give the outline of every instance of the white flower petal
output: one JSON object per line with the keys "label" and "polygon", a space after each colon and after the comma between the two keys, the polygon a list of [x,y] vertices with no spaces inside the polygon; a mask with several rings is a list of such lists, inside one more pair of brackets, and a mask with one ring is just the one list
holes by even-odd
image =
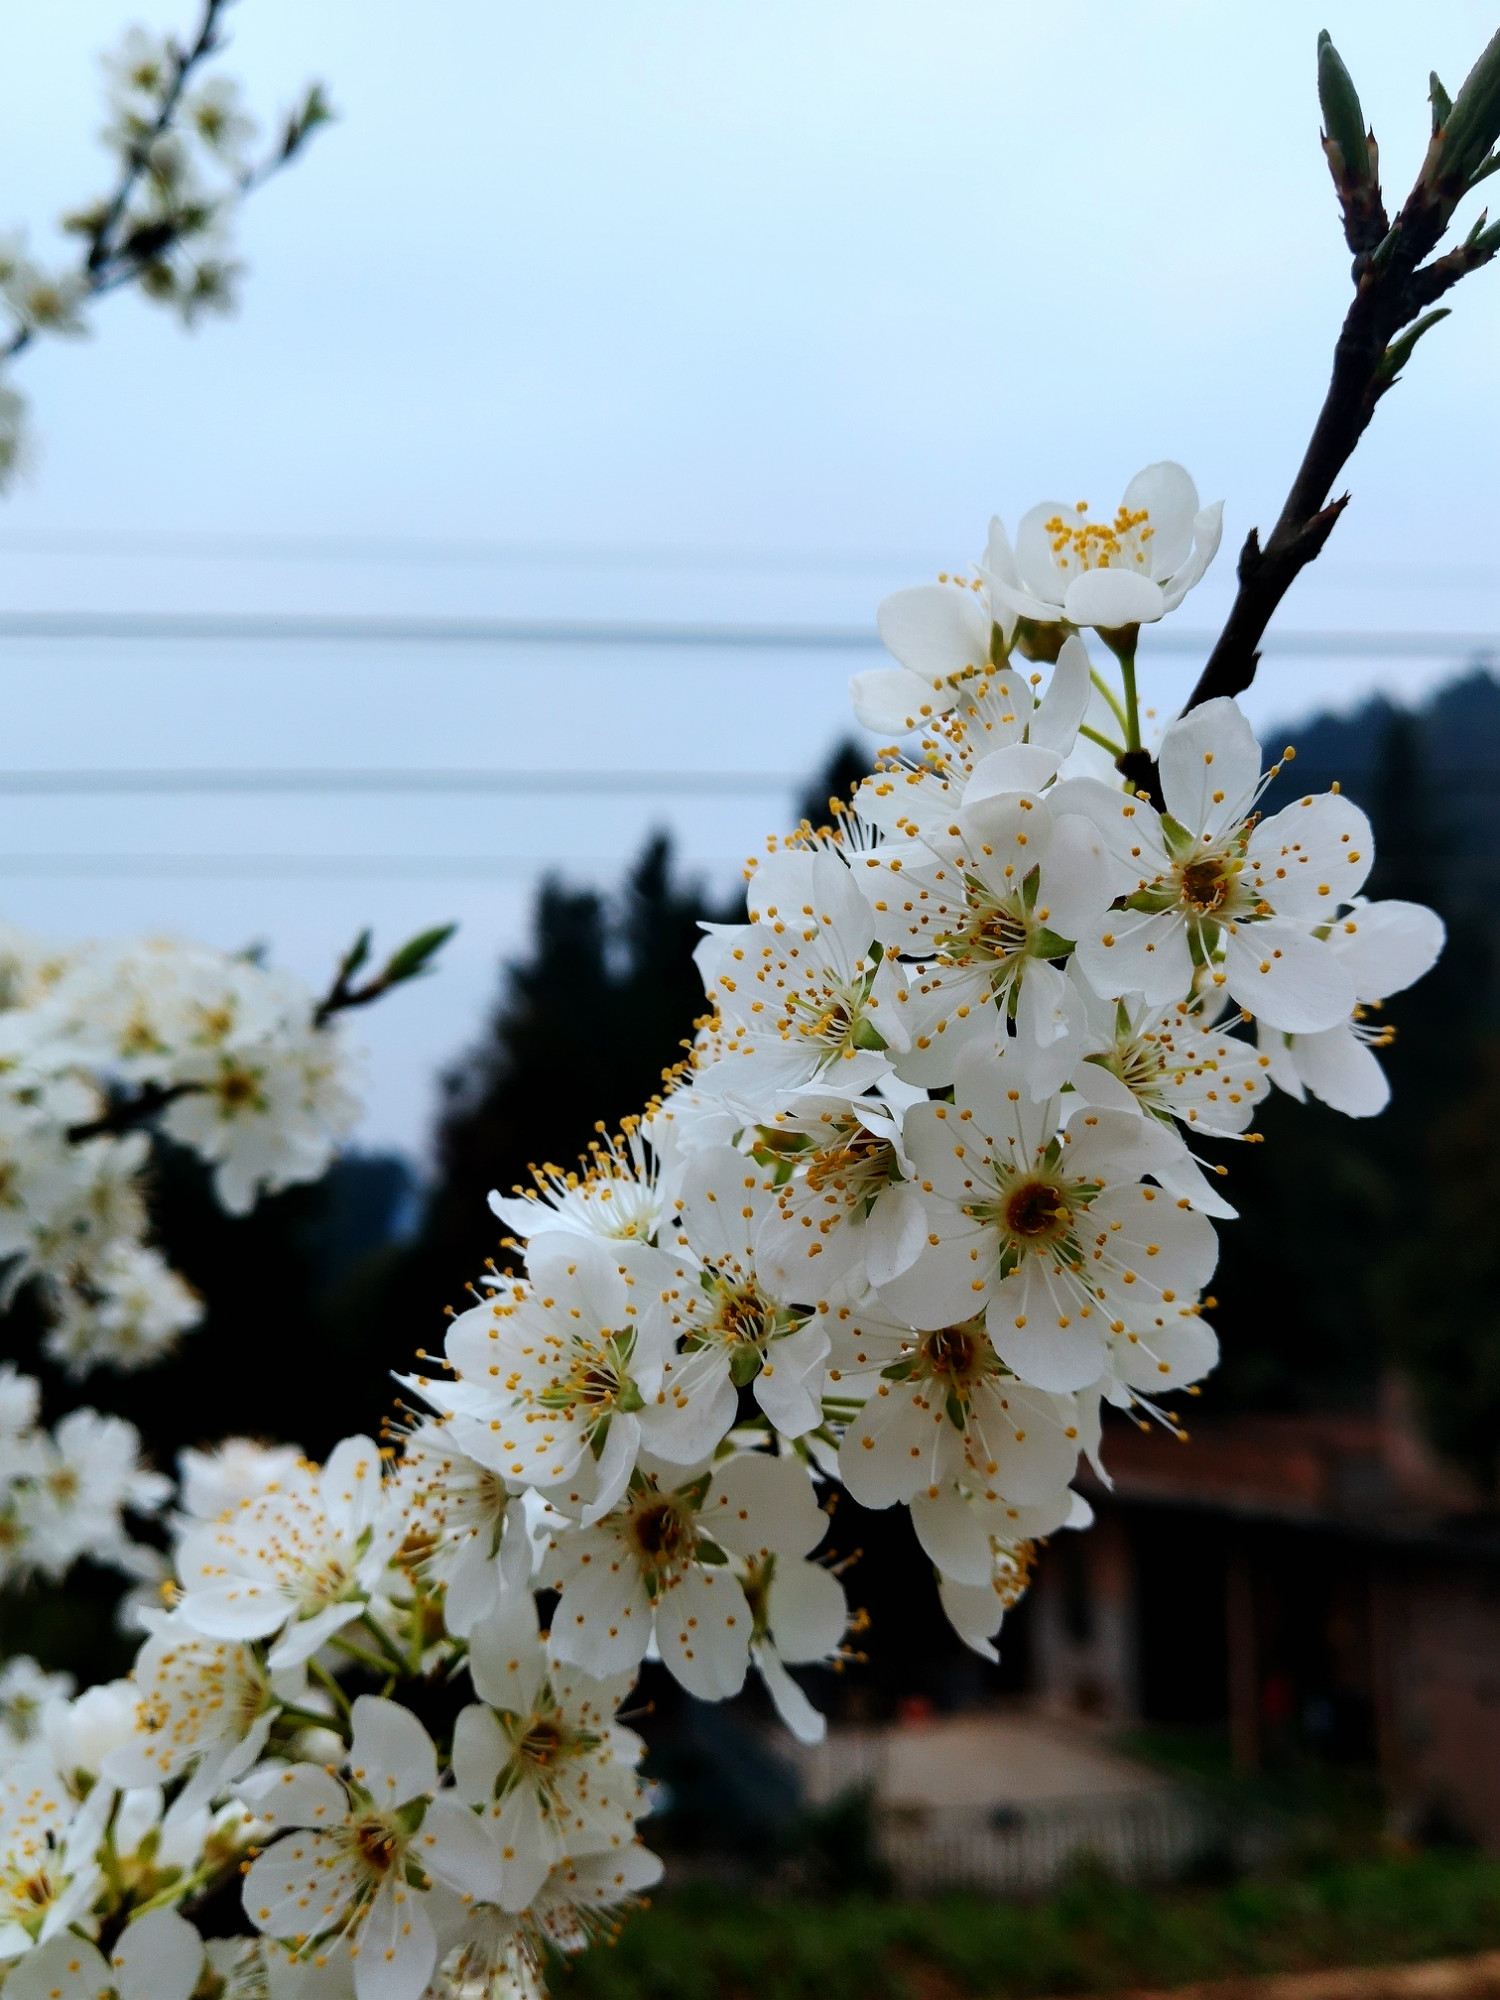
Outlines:
{"label": "white flower petal", "polygon": [[420,2000],[436,1963],[436,1941],[423,1896],[393,1875],[387,1875],[359,1929],[359,1951],[355,1963],[356,2000]]}
{"label": "white flower petal", "polygon": [[536,1602],[529,1588],[507,1593],[494,1613],[478,1622],[471,1633],[469,1667],[475,1688],[484,1701],[499,1709],[525,1715],[534,1704],[546,1667],[539,1641]]}
{"label": "white flower petal", "polygon": [[348,1808],[344,1788],[327,1770],[311,1764],[298,1764],[283,1768],[272,1768],[249,1775],[236,1785],[237,1795],[258,1814],[279,1827],[327,1828],[342,1823]]}
{"label": "white flower petal", "polygon": [[1067,757],[1074,748],[1078,730],[1087,712],[1092,692],[1089,657],[1082,640],[1074,633],[1065,640],[1050,679],[1030,723],[1027,740],[1056,753],[1059,758]]}
{"label": "white flower petal", "polygon": [[1070,622],[1107,631],[1160,619],[1166,608],[1161,587],[1145,575],[1127,569],[1101,568],[1088,571],[1068,584],[1063,603],[1064,614]]}
{"label": "white flower petal", "polygon": [[1325,944],[1289,923],[1272,920],[1232,928],[1227,940],[1225,966],[1229,992],[1240,1005],[1268,1025],[1295,1034],[1320,1032],[1347,1019],[1355,1003],[1353,982],[1347,970]]}
{"label": "white flower petal", "polygon": [[700,1517],[713,1540],[732,1553],[748,1558],[773,1553],[795,1557],[805,1556],[821,1541],[828,1528],[828,1519],[818,1504],[807,1471],[796,1457],[774,1457],[766,1452],[739,1453],[718,1465]]}
{"label": "white flower petal", "polygon": [[5,1976],[5,1991],[10,2000],[105,2000],[113,1983],[109,1967],[93,1945],[71,1933],[62,1934],[31,1950],[12,1964]]}
{"label": "white flower petal", "polygon": [[412,1848],[424,1871],[459,1894],[490,1902],[499,1900],[501,1869],[499,1850],[489,1826],[464,1805],[445,1793],[432,1799]]}
{"label": "white flower petal", "polygon": [[847,1600],[837,1577],[817,1563],[796,1559],[778,1559],[768,1593],[767,1614],[772,1638],[781,1657],[791,1664],[808,1664],[833,1657],[844,1637],[849,1623]]}
{"label": "white flower petal", "polygon": [[952,690],[940,694],[919,676],[899,667],[866,670],[849,677],[849,692],[855,720],[863,728],[882,736],[905,734],[935,714],[943,713],[953,704]]}
{"label": "white flower petal", "polygon": [[810,1746],[823,1741],[826,1735],[826,1718],[816,1710],[781,1662],[772,1646],[758,1641],[752,1648],[752,1657],[782,1721],[798,1741]]}
{"label": "white flower petal", "polygon": [[1357,1000],[1371,1003],[1407,988],[1431,969],[1444,946],[1446,931],[1440,916],[1425,906],[1395,899],[1357,906],[1336,922],[1327,942],[1353,978]]}
{"label": "white flower petal", "polygon": [[437,1785],[436,1752],[427,1731],[409,1709],[390,1699],[366,1695],[358,1697],[352,1707],[353,1734],[348,1767],[354,1780],[371,1794],[380,1810],[392,1810],[415,1799],[432,1795]]}
{"label": "white flower petal", "polygon": [[195,1927],[174,1909],[161,1907],[127,1926],[115,1946],[112,1961],[119,2000],[188,2000],[197,1985],[204,1961],[204,1944]]}
{"label": "white flower petal", "polygon": [[688,1692],[708,1701],[724,1700],[740,1691],[748,1665],[751,1615],[739,1582],[726,1570],[694,1567],[664,1595],[656,1610],[656,1636],[663,1663]]}
{"label": "white flower petal", "polygon": [[877,622],[882,642],[902,667],[929,683],[988,665],[992,621],[979,593],[957,584],[933,584],[900,590],[887,596],[878,607]]}
{"label": "white flower petal", "polygon": [[1193,546],[1193,525],[1200,506],[1196,485],[1184,467],[1173,461],[1161,461],[1148,466],[1134,476],[1125,490],[1121,505],[1129,514],[1147,510],[1150,516],[1151,540],[1149,546],[1151,574],[1159,580],[1179,570]]}
{"label": "white flower petal", "polygon": [[1199,705],[1169,727],[1163,737],[1157,762],[1167,811],[1190,835],[1215,837],[1244,818],[1252,806],[1261,771],[1261,748],[1248,721],[1232,698],[1218,697]]}
{"label": "white flower petal", "polygon": [[1189,992],[1193,974],[1191,952],[1182,918],[1175,909],[1153,913],[1124,909],[1112,911],[1077,937],[1077,955],[1080,968],[1100,996],[1115,998],[1137,991],[1152,1005],[1166,1005]]}
{"label": "white flower petal", "polygon": [[934,1495],[920,1493],[909,1503],[913,1525],[923,1549],[942,1574],[960,1583],[979,1586],[988,1583],[994,1571],[989,1535],[977,1514],[970,1509],[955,1488]]}
{"label": "white flower petal", "polygon": [[1357,1038],[1350,1026],[1345,1024],[1317,1034],[1295,1036],[1290,1054],[1302,1081],[1313,1094],[1334,1109],[1353,1118],[1378,1115],[1389,1101],[1391,1087],[1373,1050]]}

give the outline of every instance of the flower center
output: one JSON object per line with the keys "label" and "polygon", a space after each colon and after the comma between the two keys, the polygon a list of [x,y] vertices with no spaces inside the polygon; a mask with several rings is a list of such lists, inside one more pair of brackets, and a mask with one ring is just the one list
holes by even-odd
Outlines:
{"label": "flower center", "polygon": [[359,1858],[372,1875],[387,1876],[394,1867],[401,1845],[400,1836],[386,1819],[372,1816],[357,1823],[352,1831],[352,1843]]}
{"label": "flower center", "polygon": [[1019,884],[1011,894],[999,897],[972,876],[965,881],[970,915],[962,929],[935,937],[934,944],[939,956],[953,964],[989,963],[997,989],[1018,973],[1029,947],[1033,926],[1023,889]]}
{"label": "flower center", "polygon": [[1071,573],[1125,566],[1147,569],[1148,543],[1154,535],[1148,509],[1130,510],[1120,506],[1112,523],[1087,521],[1088,502],[1077,502],[1070,518],[1057,513],[1043,525],[1051,543],[1054,562],[1059,569]]}
{"label": "flower center", "polygon": [[517,1745],[517,1751],[522,1760],[536,1769],[546,1769],[556,1762],[565,1747],[564,1732],[554,1720],[538,1718]]}
{"label": "flower center", "polygon": [[1181,866],[1178,871],[1181,899],[1199,915],[1210,915],[1220,910],[1229,898],[1238,869],[1232,870],[1222,855],[1210,855]]}
{"label": "flower center", "polygon": [[807,1189],[817,1193],[829,1188],[846,1196],[851,1202],[875,1196],[897,1177],[895,1149],[889,1140],[870,1132],[856,1120],[850,1120],[838,1140],[813,1152],[806,1169]]}
{"label": "flower center", "polygon": [[679,1509],[669,1500],[662,1499],[635,1513],[633,1521],[634,1536],[641,1553],[653,1568],[669,1565],[689,1551],[693,1540],[690,1530]]}
{"label": "flower center", "polygon": [[1037,1177],[1026,1177],[1014,1183],[1004,1198],[1002,1209],[1003,1224],[1012,1237],[1027,1241],[1054,1240],[1066,1233],[1073,1223],[1072,1210],[1062,1190],[1053,1182]]}
{"label": "flower center", "polygon": [[919,1371],[931,1378],[946,1379],[956,1391],[966,1391],[987,1374],[998,1372],[998,1362],[992,1346],[978,1321],[971,1321],[923,1334],[919,1351]]}
{"label": "flower center", "polygon": [[852,1056],[857,1049],[881,1050],[887,1045],[865,1013],[872,979],[864,977],[838,987],[825,978],[817,988],[789,994],[784,1004],[785,1033],[812,1040],[827,1052],[827,1061],[840,1056]]}

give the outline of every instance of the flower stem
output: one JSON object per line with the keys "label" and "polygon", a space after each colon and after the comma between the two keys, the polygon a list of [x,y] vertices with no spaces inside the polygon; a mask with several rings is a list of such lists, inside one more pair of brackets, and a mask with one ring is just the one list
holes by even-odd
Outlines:
{"label": "flower stem", "polygon": [[1138,699],[1135,672],[1135,659],[1133,654],[1121,657],[1121,669],[1125,695],[1125,713],[1122,718],[1126,732],[1126,753],[1139,752],[1142,748],[1139,723]]}
{"label": "flower stem", "polygon": [[1109,753],[1112,758],[1117,758],[1124,753],[1122,747],[1098,731],[1085,724],[1080,724],[1078,733]]}
{"label": "flower stem", "polygon": [[1116,694],[1098,670],[1090,666],[1090,678],[1094,686],[1107,702],[1119,723],[1122,731],[1128,733],[1129,726],[1125,710]]}
{"label": "flower stem", "polygon": [[344,1727],[350,1724],[352,1713],[349,1701],[344,1691],[330,1671],[315,1659],[309,1663],[309,1674],[317,1680],[334,1702],[337,1713]]}
{"label": "flower stem", "polygon": [[314,1727],[328,1730],[343,1737],[347,1743],[350,1739],[350,1730],[347,1722],[339,1714],[327,1715],[290,1705],[282,1707],[279,1719],[284,1719],[303,1727]]}

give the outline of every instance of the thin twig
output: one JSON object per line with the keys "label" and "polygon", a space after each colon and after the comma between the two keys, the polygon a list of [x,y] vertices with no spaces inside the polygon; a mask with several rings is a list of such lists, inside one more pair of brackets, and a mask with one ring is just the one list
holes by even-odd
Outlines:
{"label": "thin twig", "polygon": [[1494,258],[1494,233],[1477,227],[1463,244],[1423,267],[1475,178],[1465,165],[1443,167],[1444,128],[1438,127],[1417,181],[1393,227],[1388,229],[1374,176],[1361,182],[1341,169],[1336,147],[1329,154],[1344,213],[1346,239],[1355,253],[1352,273],[1356,291],[1336,343],[1330,384],[1307,448],[1280,515],[1264,548],[1253,528],[1239,556],[1238,591],[1227,622],[1186,705],[1189,709],[1215,696],[1239,694],[1251,684],[1258,661],[1258,648],[1270,619],[1296,577],[1320,553],[1349,500],[1347,492],[1330,501],[1332,489],[1372,417],[1378,401],[1393,386],[1410,346],[1396,339],[1465,274]]}
{"label": "thin twig", "polygon": [[122,1096],[98,1118],[68,1127],[66,1135],[69,1143],[78,1144],[97,1137],[122,1135],[149,1123],[164,1109],[185,1096],[201,1092],[207,1087],[201,1082],[185,1081],[170,1085],[148,1084],[132,1095]]}

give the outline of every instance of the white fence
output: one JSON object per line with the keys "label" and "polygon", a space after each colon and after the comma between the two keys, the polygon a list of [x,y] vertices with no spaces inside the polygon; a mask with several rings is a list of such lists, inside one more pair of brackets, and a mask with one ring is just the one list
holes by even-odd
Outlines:
{"label": "white fence", "polygon": [[1221,1817],[1187,1793],[1166,1789],[1083,1800],[1038,1801],[986,1811],[967,1807],[877,1807],[876,1834],[879,1851],[904,1891],[919,1894],[960,1887],[998,1895],[1043,1890],[1088,1859],[1125,1881],[1167,1880],[1225,1847],[1232,1838]]}

